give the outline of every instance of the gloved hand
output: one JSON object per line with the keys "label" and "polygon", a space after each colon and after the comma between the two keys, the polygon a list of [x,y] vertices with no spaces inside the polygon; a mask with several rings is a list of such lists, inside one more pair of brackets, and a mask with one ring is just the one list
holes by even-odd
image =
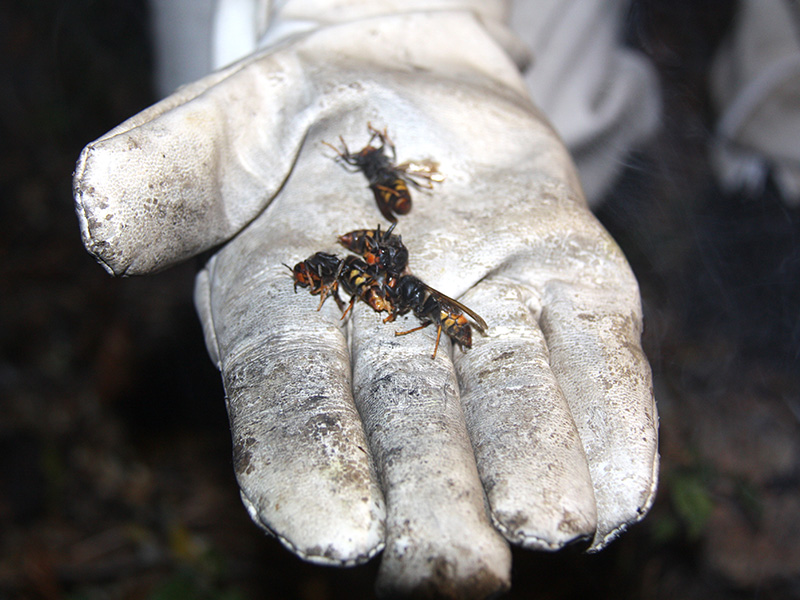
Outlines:
{"label": "gloved hand", "polygon": [[[313,562],[347,565],[365,561],[385,547],[377,586],[382,593],[482,598],[509,585],[509,541],[533,549],[554,549],[584,537],[598,550],[649,509],[657,483],[657,423],[649,367],[640,347],[641,313],[637,284],[618,247],[587,210],[574,169],[559,139],[531,104],[514,65],[477,17],[468,12],[433,12],[380,17],[326,27],[284,43],[186,87],[86,147],[75,174],[76,203],[86,245],[110,271],[118,275],[150,272],[224,242],[197,278],[195,297],[211,355],[222,372],[233,438],[236,475],[250,516],[297,554]],[[473,348],[462,352],[444,340],[432,361],[435,327],[400,337],[393,334],[419,324],[411,313],[390,324],[360,301],[346,321],[333,301],[316,310],[320,299],[294,287],[286,267],[321,250],[345,255],[336,236],[356,228],[374,228],[382,220],[363,176],[345,171],[322,141],[336,144],[340,134],[355,151],[368,140],[367,122],[390,131],[401,160],[427,158],[437,161],[445,180],[429,192],[415,192],[413,209],[396,226],[410,252],[410,268],[419,278],[478,312],[490,325],[485,335],[473,334]]]}

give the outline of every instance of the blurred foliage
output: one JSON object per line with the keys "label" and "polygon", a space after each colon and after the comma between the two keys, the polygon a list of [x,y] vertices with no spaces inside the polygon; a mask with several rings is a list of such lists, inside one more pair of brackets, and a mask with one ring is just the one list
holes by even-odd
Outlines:
{"label": "blurred foliage", "polygon": [[188,599],[199,600],[245,600],[240,592],[232,589],[222,589],[210,586],[194,573],[190,572],[180,572],[161,584],[148,596],[148,600],[184,600]]}
{"label": "blurred foliage", "polygon": [[705,529],[713,510],[714,503],[710,489],[708,474],[698,471],[692,471],[684,472],[678,471],[670,474],[668,485],[671,503],[679,520],[684,528],[689,541],[696,541],[700,539]]}

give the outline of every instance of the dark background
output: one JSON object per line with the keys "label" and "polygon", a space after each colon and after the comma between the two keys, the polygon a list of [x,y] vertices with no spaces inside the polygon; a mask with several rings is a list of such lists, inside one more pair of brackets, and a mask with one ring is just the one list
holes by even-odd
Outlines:
{"label": "dark background", "polygon": [[[191,302],[192,281],[199,264],[190,263],[147,278],[113,280],[83,251],[71,198],[71,173],[82,146],[154,101],[147,11],[143,1],[33,0],[0,6],[0,461],[0,598],[67,599],[273,599],[371,598],[377,561],[355,569],[320,568],[302,563],[254,527],[240,502],[230,460],[230,442],[219,376],[207,357]],[[728,27],[736,3],[719,0],[669,2],[635,1],[628,22],[630,43],[647,53],[659,68],[665,100],[664,127],[654,141],[634,156],[599,216],[623,247],[641,281],[646,316],[645,348],[653,364],[661,421],[662,472],[658,498],[650,515],[605,551],[591,556],[570,550],[555,554],[515,551],[513,598],[572,598],[735,599],[800,598],[800,235],[798,210],[785,207],[770,184],[762,193],[736,196],[721,194],[708,168],[707,149],[714,121],[706,93],[709,59]]]}

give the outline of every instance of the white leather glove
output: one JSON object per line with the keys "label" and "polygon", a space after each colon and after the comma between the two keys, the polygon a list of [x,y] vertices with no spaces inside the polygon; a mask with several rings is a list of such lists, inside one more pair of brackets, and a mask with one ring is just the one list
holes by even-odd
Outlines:
{"label": "white leather glove", "polygon": [[[197,279],[195,298],[211,355],[222,372],[234,444],[235,467],[244,502],[254,520],[302,557],[315,562],[344,565],[365,561],[384,547],[378,583],[380,593],[481,598],[509,586],[509,541],[534,549],[553,549],[586,537],[597,550],[648,510],[656,488],[657,420],[648,365],[640,347],[641,313],[637,284],[618,247],[587,210],[573,166],[560,141],[531,104],[515,66],[474,13],[444,11],[369,18],[305,33],[182,89],[86,147],[75,171],[75,195],[85,244],[110,271],[119,275],[151,272],[223,243]],[[410,252],[410,269],[423,280],[478,312],[489,324],[487,335],[474,334],[472,350],[451,349],[446,339],[432,361],[435,327],[398,338],[393,333],[419,324],[411,313],[390,324],[360,301],[347,321],[331,301],[317,311],[319,299],[294,287],[286,267],[320,250],[343,254],[336,235],[382,222],[364,176],[345,171],[322,141],[336,143],[340,134],[354,151],[367,142],[367,123],[390,129],[400,160],[432,158],[446,179],[429,192],[415,192],[413,209],[396,226]]]}

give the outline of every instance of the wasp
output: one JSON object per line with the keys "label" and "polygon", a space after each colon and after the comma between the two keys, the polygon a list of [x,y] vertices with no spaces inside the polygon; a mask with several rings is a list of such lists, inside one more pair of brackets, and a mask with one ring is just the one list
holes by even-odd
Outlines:
{"label": "wasp", "polygon": [[395,335],[404,335],[424,328],[431,324],[437,324],[437,336],[432,358],[436,357],[441,335],[443,331],[463,348],[472,348],[471,325],[465,315],[471,317],[477,329],[483,333],[487,328],[487,324],[479,315],[459,302],[432,288],[413,275],[404,275],[389,288],[396,313],[402,314],[411,310],[424,323],[420,326],[403,332],[395,332]]}
{"label": "wasp", "polygon": [[333,254],[322,252],[317,252],[305,260],[297,263],[293,268],[283,264],[291,270],[293,275],[295,293],[298,286],[307,287],[312,295],[319,294],[321,298],[318,308],[320,310],[328,296],[333,296],[341,311],[344,305],[337,293],[340,274],[344,266],[345,261]]}
{"label": "wasp", "polygon": [[372,266],[355,256],[349,256],[343,260],[343,267],[338,277],[345,291],[352,295],[347,310],[343,310],[343,319],[352,308],[357,298],[361,299],[377,312],[388,312],[392,320],[396,310],[390,292],[393,283],[390,283],[385,272]]}
{"label": "wasp", "polygon": [[[382,131],[376,129],[368,122],[368,130],[371,136],[366,146],[357,152],[350,152],[343,138],[339,137],[342,147],[342,151],[329,143],[323,142],[334,150],[337,154],[336,160],[360,170],[368,181],[381,214],[390,222],[397,223],[397,215],[405,215],[411,210],[412,202],[408,184],[418,188],[432,189],[432,182],[443,180],[436,163],[430,160],[410,161],[397,165],[396,151],[395,146],[388,136],[386,129]],[[373,145],[377,139],[379,145]],[[387,155],[387,148],[391,155]]]}
{"label": "wasp", "polygon": [[406,269],[408,262],[408,251],[402,241],[401,237],[392,233],[396,225],[394,222],[385,232],[381,232],[380,225],[375,229],[367,229],[355,230],[339,236],[338,240],[345,248],[362,256],[367,264],[376,266],[391,277],[398,277]]}
{"label": "wasp", "polygon": [[[357,299],[361,299],[377,312],[387,312],[393,317],[396,312],[389,291],[395,280],[390,283],[387,274],[377,267],[369,265],[356,256],[348,256],[344,260],[333,254],[317,252],[305,260],[297,263],[293,268],[283,264],[292,271],[295,293],[298,286],[308,288],[311,294],[320,296],[319,311],[328,297],[333,297],[342,313],[342,320],[348,314]],[[339,298],[338,292],[340,285],[351,297],[348,306]]]}

